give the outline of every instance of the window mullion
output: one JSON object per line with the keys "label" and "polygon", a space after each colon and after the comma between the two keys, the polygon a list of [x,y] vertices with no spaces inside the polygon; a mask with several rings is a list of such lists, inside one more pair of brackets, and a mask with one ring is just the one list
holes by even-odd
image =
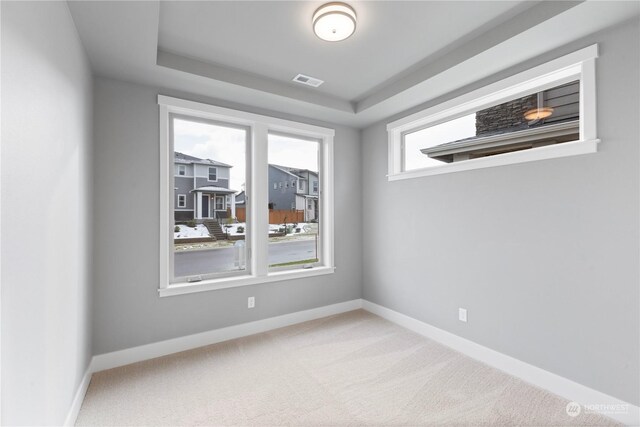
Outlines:
{"label": "window mullion", "polygon": [[252,232],[251,236],[252,244],[252,255],[251,260],[253,273],[258,276],[266,276],[268,273],[268,237],[269,233],[268,192],[268,127],[262,123],[256,123],[252,129],[252,178],[251,176],[253,199],[251,205],[251,216]]}

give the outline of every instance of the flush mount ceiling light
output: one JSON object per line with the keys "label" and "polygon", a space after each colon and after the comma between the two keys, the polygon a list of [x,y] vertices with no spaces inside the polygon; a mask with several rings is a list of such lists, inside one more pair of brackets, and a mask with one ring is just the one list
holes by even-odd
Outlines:
{"label": "flush mount ceiling light", "polygon": [[354,33],[356,26],[356,14],[353,8],[344,3],[336,2],[332,2],[324,5],[317,9],[313,15],[312,21],[315,34],[320,38],[326,41],[340,41],[346,39]]}
{"label": "flush mount ceiling light", "polygon": [[524,118],[529,121],[540,120],[548,117],[552,115],[554,110],[552,107],[542,107],[529,110],[524,113]]}

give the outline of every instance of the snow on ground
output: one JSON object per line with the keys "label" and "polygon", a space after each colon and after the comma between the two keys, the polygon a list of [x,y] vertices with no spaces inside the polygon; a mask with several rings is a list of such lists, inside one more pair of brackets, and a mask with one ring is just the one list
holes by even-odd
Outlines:
{"label": "snow on ground", "polygon": [[[232,224],[223,224],[222,226],[223,230],[228,230],[228,234],[232,236],[241,235],[245,234],[246,227],[246,223],[234,223]],[[291,232],[295,234],[300,234],[311,233],[317,228],[317,224],[303,223],[298,223],[296,229],[292,230]],[[269,224],[269,229],[270,233],[276,233],[280,231],[284,226],[281,224]],[[290,223],[286,225],[291,228],[292,224]],[[299,232],[295,230],[300,228]],[[239,227],[242,231],[238,231]]]}
{"label": "snow on ground", "polygon": [[[202,224],[198,224],[195,228],[184,225],[175,225],[179,228],[179,232],[174,232],[174,239],[181,239],[205,237],[209,237],[209,230]],[[246,225],[245,223],[234,223],[232,224],[221,224],[223,231],[227,231],[230,236],[234,236],[245,235]],[[312,234],[317,232],[317,224],[309,223],[298,223],[295,229],[289,231],[290,234]],[[284,227],[282,224],[270,224],[269,229],[270,233],[276,233],[281,232]],[[293,227],[290,223],[286,226]]]}
{"label": "snow on ground", "polygon": [[174,233],[174,239],[194,238],[205,237],[209,237],[209,232],[207,228],[202,224],[198,224],[194,229],[194,227],[190,227],[186,225],[175,225],[181,230]]}

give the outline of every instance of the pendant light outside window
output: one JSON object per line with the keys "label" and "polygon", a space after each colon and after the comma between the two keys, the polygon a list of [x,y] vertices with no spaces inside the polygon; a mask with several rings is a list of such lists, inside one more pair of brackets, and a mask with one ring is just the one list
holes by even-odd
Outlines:
{"label": "pendant light outside window", "polygon": [[537,108],[531,109],[524,113],[524,118],[529,121],[534,122],[550,117],[554,113],[554,108],[548,106],[544,106],[544,93],[540,91],[537,95]]}
{"label": "pendant light outside window", "polygon": [[324,5],[317,9],[312,18],[314,33],[320,38],[326,41],[341,41],[351,36],[355,31],[357,19],[354,9],[345,3],[333,2]]}
{"label": "pendant light outside window", "polygon": [[540,120],[549,117],[553,114],[554,109],[550,107],[541,107],[526,111],[524,115],[525,119],[529,121]]}

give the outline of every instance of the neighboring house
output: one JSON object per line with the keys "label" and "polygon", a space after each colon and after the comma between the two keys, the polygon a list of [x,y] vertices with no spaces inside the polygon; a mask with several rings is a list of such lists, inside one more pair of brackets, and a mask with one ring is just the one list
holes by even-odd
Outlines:
{"label": "neighboring house", "polygon": [[246,207],[246,195],[244,190],[243,190],[235,196],[235,203],[236,207]]}
{"label": "neighboring house", "polygon": [[[476,114],[476,136],[421,149],[422,153],[434,159],[449,163],[454,162],[560,143],[579,139],[579,82],[573,82],[479,111]],[[551,115],[543,119],[529,121],[525,117],[525,112],[542,107],[549,107],[553,109]]]}
{"label": "neighboring house", "polygon": [[269,164],[269,209],[280,210],[303,210],[305,214],[304,217],[306,222],[318,219],[318,208],[319,184],[318,173],[309,170]]}
{"label": "neighboring house", "polygon": [[181,221],[223,218],[227,218],[227,208],[231,209],[231,217],[235,217],[235,195],[236,191],[229,188],[230,171],[231,165],[208,159],[203,159],[181,153],[175,151],[174,160],[174,182],[175,186],[174,203],[175,221]]}

